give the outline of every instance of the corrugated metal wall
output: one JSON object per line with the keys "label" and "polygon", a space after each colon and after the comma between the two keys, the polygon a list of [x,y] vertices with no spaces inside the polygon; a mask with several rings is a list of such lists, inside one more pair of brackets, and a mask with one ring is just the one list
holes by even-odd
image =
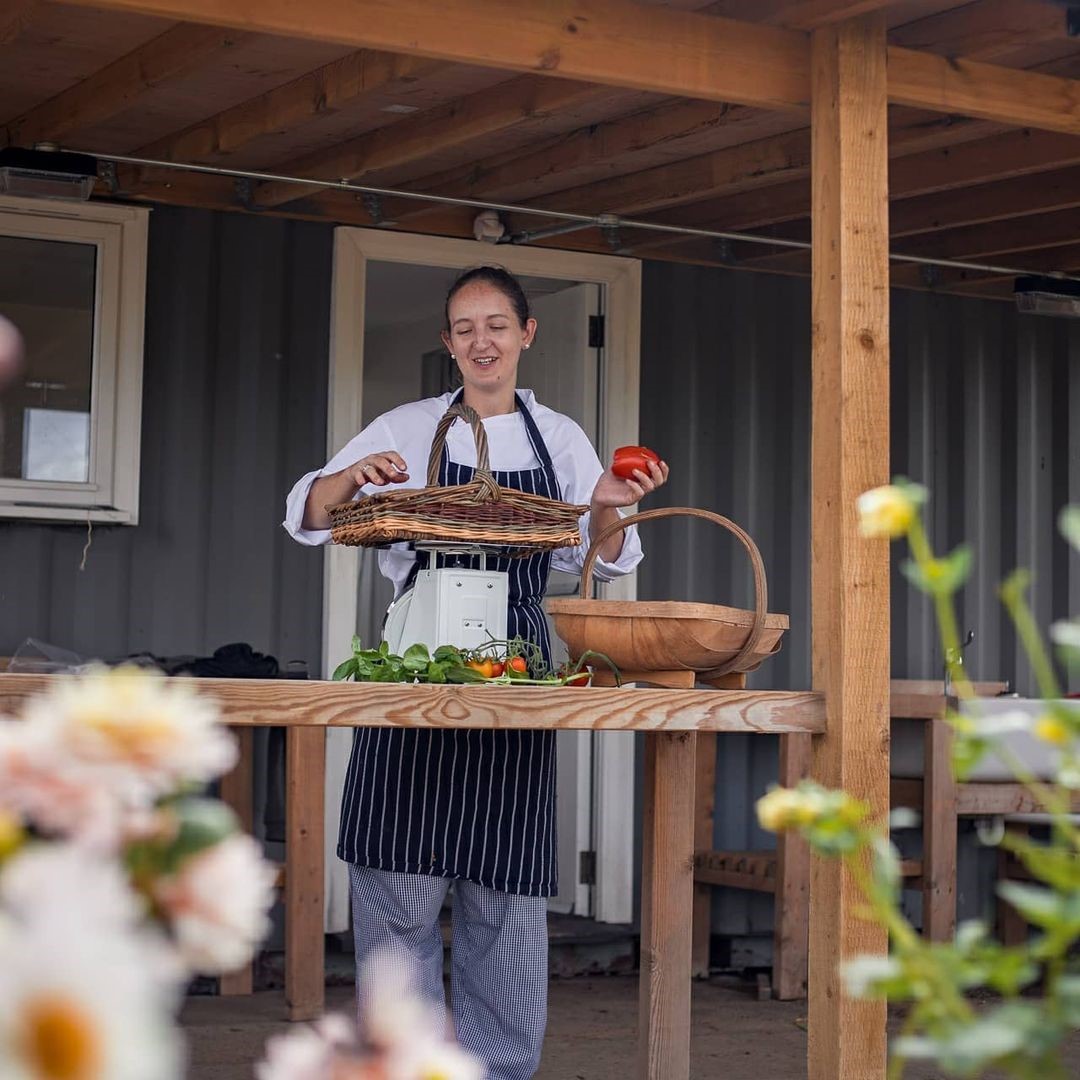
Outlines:
{"label": "corrugated metal wall", "polygon": [[332,233],[327,226],[159,207],[152,213],[150,226],[139,526],[95,527],[84,571],[79,569],[88,530],[79,526],[0,522],[0,654],[8,655],[29,635],[89,655],[119,657],[143,650],[162,655],[205,652],[229,641],[245,641],[284,660],[296,658],[319,664],[321,635],[322,554],[300,548],[280,528],[284,495],[297,476],[324,459]]}
{"label": "corrugated metal wall", "polygon": [[[966,538],[975,546],[976,571],[962,599],[961,624],[977,631],[966,661],[976,678],[1008,678],[1021,693],[1034,693],[1029,670],[996,601],[995,584],[1015,565],[1034,570],[1033,601],[1041,624],[1080,608],[1080,566],[1056,535],[1054,520],[1060,506],[1080,499],[1080,323],[1019,316],[1008,304],[899,291],[892,304],[892,467],[933,489],[928,525],[941,552]],[[751,686],[809,687],[809,516],[810,320],[808,283],[804,280],[665,264],[645,265],[641,437],[672,464],[672,481],[653,503],[698,506],[722,512],[747,528],[760,545],[769,575],[771,610],[790,613],[792,627],[781,654],[752,676]],[[640,573],[641,598],[694,599],[750,606],[752,593],[745,555],[715,527],[685,519],[646,526],[647,559]],[[715,844],[728,849],[768,847],[771,839],[753,823],[752,803],[776,777],[776,739],[727,735],[720,740]],[[930,606],[894,571],[892,646],[894,677],[931,677],[940,674],[939,653]],[[735,936],[771,929],[771,900],[718,888],[714,905],[714,931]],[[982,907],[987,897],[987,862],[967,845],[961,869],[961,911]]]}

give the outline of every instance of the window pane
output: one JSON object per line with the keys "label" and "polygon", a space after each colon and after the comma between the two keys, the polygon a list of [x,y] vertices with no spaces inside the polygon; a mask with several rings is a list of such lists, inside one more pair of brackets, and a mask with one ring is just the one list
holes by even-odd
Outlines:
{"label": "window pane", "polygon": [[8,388],[0,401],[0,477],[7,479],[82,482],[89,481],[90,421],[94,328],[94,302],[97,249],[95,245],[0,235],[0,313],[13,321],[23,335],[26,349],[26,364],[21,378]]}

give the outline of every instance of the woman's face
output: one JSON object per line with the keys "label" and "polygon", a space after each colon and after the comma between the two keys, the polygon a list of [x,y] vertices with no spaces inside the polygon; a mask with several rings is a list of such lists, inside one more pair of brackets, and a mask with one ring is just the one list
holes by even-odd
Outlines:
{"label": "woman's face", "polygon": [[521,351],[530,344],[535,334],[536,322],[530,318],[522,328],[509,297],[499,289],[489,284],[478,281],[467,284],[456,293],[449,304],[450,329],[441,335],[444,343],[455,358],[466,388],[488,391],[507,385],[516,388],[517,370]]}

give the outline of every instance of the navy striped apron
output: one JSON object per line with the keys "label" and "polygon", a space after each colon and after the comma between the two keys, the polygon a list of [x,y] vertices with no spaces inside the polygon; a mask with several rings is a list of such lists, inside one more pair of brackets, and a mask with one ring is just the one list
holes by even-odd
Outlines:
{"label": "navy striped apron", "polygon": [[[344,788],[337,853],[346,862],[390,871],[466,879],[503,892],[535,896],[552,896],[558,891],[555,822],[556,745],[553,731],[453,730],[358,728],[355,732]],[[487,566],[509,573],[507,637],[520,636],[539,645],[550,664],[550,643],[542,603],[550,566],[550,551],[522,558],[488,557]],[[540,468],[493,472],[499,485],[556,499],[562,498],[551,457],[536,425],[519,395],[515,400]],[[470,482],[474,468],[452,462],[444,445],[439,480],[443,486]]]}

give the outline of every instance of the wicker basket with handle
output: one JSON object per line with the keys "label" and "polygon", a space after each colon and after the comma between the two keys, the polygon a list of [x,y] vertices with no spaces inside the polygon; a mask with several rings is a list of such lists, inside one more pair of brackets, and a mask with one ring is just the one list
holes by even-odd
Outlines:
{"label": "wicker basket with handle", "polygon": [[[787,615],[767,613],[767,583],[763,560],[753,540],[741,527],[721,515],[694,508],[662,508],[628,516],[602,530],[592,542],[583,567],[580,599],[551,599],[547,605],[557,631],[575,660],[591,649],[608,656],[627,680],[650,679],[669,685],[693,685],[694,681],[707,681],[754,669],[778,650],[789,623]],[[737,536],[751,559],[755,588],[755,606],[753,611],[713,604],[666,601],[607,601],[591,599],[593,567],[604,540],[631,525],[651,519],[688,515],[717,523]]]}
{"label": "wicker basket with handle", "polygon": [[[486,434],[481,418],[471,407],[460,402],[450,407],[439,422],[430,448],[426,488],[393,490],[326,508],[331,520],[331,540],[339,545],[374,546],[400,541],[471,542],[529,548],[557,548],[580,545],[579,518],[588,508],[500,486],[491,472]],[[462,485],[438,486],[441,457],[449,429],[459,417],[471,425],[476,445],[477,465],[471,482]]]}

